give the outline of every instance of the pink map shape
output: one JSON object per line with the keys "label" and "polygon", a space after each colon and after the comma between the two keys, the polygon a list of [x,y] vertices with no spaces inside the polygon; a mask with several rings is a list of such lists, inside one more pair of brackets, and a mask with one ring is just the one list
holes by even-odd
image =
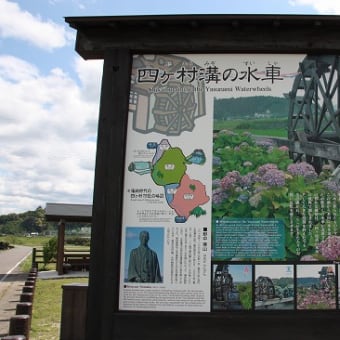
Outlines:
{"label": "pink map shape", "polygon": [[170,205],[176,212],[178,216],[183,216],[187,218],[190,216],[190,211],[199,206],[208,202],[210,197],[206,195],[205,186],[201,182],[197,180],[192,180],[186,173],[182,178],[179,187],[178,187],[173,200]]}

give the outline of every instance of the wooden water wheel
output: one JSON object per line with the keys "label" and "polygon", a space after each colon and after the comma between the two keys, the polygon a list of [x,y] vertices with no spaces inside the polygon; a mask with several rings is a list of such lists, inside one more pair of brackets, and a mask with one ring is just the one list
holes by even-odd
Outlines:
{"label": "wooden water wheel", "polygon": [[289,94],[290,105],[289,109],[288,130],[288,136],[290,143],[290,148],[291,156],[294,161],[304,160],[313,165],[319,173],[324,163],[331,163],[335,169],[340,163],[340,102],[339,79],[340,68],[339,61],[339,56],[318,55],[314,56],[310,56],[306,56],[299,66],[298,73],[295,78],[291,92]]}

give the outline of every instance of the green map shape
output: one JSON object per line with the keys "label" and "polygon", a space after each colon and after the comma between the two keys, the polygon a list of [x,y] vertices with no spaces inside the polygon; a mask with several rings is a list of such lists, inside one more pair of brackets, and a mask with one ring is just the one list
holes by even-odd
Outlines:
{"label": "green map shape", "polygon": [[157,185],[164,186],[169,184],[180,183],[181,179],[186,171],[186,158],[180,148],[175,147],[164,151],[161,157],[154,165],[151,174],[152,179]]}

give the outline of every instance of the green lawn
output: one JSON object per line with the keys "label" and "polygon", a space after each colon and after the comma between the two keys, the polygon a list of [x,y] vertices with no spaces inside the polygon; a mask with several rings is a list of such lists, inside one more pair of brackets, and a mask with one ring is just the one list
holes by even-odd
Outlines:
{"label": "green lawn", "polygon": [[[66,284],[79,283],[87,283],[89,278],[64,278],[62,279],[53,279],[47,280],[37,279],[34,297],[30,336],[30,340],[59,340],[60,334],[61,306],[62,302],[62,286]],[[7,235],[8,236],[1,236],[0,241],[7,242],[13,245],[23,245],[31,247],[42,248],[44,244],[53,237],[39,236],[31,237]],[[27,272],[31,269],[32,263],[32,258],[30,255],[20,266],[20,270]],[[64,247],[73,251],[77,250],[82,251],[89,250],[89,247],[83,246],[76,246],[68,245]],[[46,266],[45,270],[55,269],[55,263],[51,263]]]}
{"label": "green lawn", "polygon": [[214,121],[214,130],[221,130],[225,129],[233,131],[237,133],[246,131],[251,133],[255,135],[268,136],[276,137],[287,138],[288,124],[287,119],[279,118],[274,119],[247,119],[219,121]]}
{"label": "green lawn", "polygon": [[31,237],[21,236],[7,235],[5,236],[0,236],[0,241],[4,242],[8,242],[11,245],[21,245],[33,247],[37,247],[41,246],[42,247],[47,241],[53,237],[49,236],[37,236]]}
{"label": "green lawn", "polygon": [[33,311],[30,335],[30,340],[58,340],[60,335],[61,306],[62,302],[62,286],[66,284],[77,283],[88,283],[88,278],[71,278],[65,279],[53,279],[47,280],[37,279],[33,305]]}

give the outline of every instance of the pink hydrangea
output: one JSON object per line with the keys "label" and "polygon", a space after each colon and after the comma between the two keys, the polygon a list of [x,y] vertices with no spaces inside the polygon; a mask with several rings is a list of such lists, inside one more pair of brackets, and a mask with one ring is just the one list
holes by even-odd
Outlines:
{"label": "pink hydrangea", "polygon": [[230,171],[232,172],[228,172],[221,180],[221,187],[225,190],[229,190],[233,188],[237,183],[240,179],[240,173],[237,171]]}
{"label": "pink hydrangea", "polygon": [[280,146],[278,149],[284,152],[289,152],[289,148],[286,146]]}
{"label": "pink hydrangea", "polygon": [[336,260],[340,258],[340,236],[336,236],[334,235],[328,237],[318,245],[318,249],[320,254],[324,257],[329,260]]}

